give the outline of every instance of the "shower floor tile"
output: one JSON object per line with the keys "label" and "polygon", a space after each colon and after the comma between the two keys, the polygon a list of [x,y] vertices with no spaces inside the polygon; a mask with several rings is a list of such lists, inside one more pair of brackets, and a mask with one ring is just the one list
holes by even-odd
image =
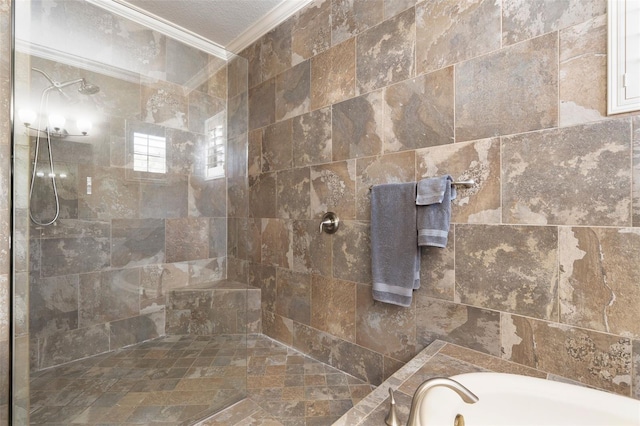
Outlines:
{"label": "shower floor tile", "polygon": [[31,400],[30,424],[61,425],[83,424],[98,425],[159,424],[172,425],[189,424],[236,402],[242,401],[199,424],[206,425],[226,425],[255,424],[292,426],[297,425],[329,425],[372,390],[372,386],[329,366],[311,359],[262,335],[250,335],[245,346],[245,336],[230,335],[226,336],[170,336],[50,369],[32,373],[30,382]]}

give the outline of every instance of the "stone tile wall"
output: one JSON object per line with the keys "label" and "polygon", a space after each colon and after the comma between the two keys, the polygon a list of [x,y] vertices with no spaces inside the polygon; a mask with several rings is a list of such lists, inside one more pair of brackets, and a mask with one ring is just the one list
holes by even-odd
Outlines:
{"label": "stone tile wall", "polygon": [[[64,140],[65,149],[57,151],[54,143],[54,163],[58,170],[67,170],[67,178],[58,180],[62,207],[59,220],[53,225],[45,227],[31,225],[29,241],[29,331],[33,369],[45,368],[165,334],[165,296],[170,289],[208,280],[226,278],[226,179],[205,180],[203,153],[205,149],[204,119],[224,111],[225,100],[216,97],[206,83],[187,96],[186,87],[162,80],[136,83],[98,75],[34,57],[24,60],[37,68],[50,71],[61,81],[78,72],[102,87],[95,101],[101,111],[101,125],[91,133],[89,143],[81,139]],[[167,173],[159,176],[145,176],[132,170],[131,137],[134,130],[167,138]],[[34,190],[33,213],[43,220],[53,216],[52,197],[45,179],[41,179]],[[31,91],[39,94],[41,80],[37,74],[31,80]],[[92,191],[89,195],[85,187],[88,178],[92,178]],[[120,95],[116,109],[109,100]],[[42,168],[49,167],[45,161],[39,161]]]}
{"label": "stone tile wall", "polygon": [[261,302],[260,289],[254,288],[247,289],[245,284],[223,281],[200,288],[190,288],[178,289],[170,291],[167,297],[166,331],[168,335],[184,335],[188,334],[213,336],[218,335],[257,333],[261,333]]}
{"label": "stone tile wall", "polygon": [[[449,1],[317,0],[242,52],[249,64],[248,186],[229,190],[246,194],[247,208],[229,223],[229,276],[262,288],[263,327],[266,334],[363,379],[378,384],[437,338],[606,390],[640,398],[640,331],[635,318],[640,307],[639,251],[640,115],[606,116],[606,1],[457,0]],[[453,207],[453,222],[448,248],[422,250],[422,285],[408,309],[371,301],[369,185],[409,181],[449,173],[459,179],[475,178],[477,186],[459,191]],[[333,236],[317,233],[319,219],[326,210],[335,210],[343,222]]]}
{"label": "stone tile wall", "polygon": [[[104,66],[105,72],[93,71],[17,52],[16,109],[28,106],[37,111],[42,91],[49,83],[39,74],[29,70],[33,67],[41,69],[60,82],[82,77],[102,88],[100,92],[88,98],[68,89],[69,102],[52,93],[49,106],[67,109],[69,116],[80,110],[93,116],[94,127],[87,138],[69,137],[61,141],[53,139],[54,164],[57,172],[67,175],[57,179],[61,205],[60,218],[51,227],[29,224],[28,213],[29,173],[35,137],[27,137],[21,124],[16,124],[16,201],[19,206],[16,263],[17,277],[22,280],[16,306],[22,306],[21,334],[28,338],[32,369],[49,367],[166,334],[166,296],[170,290],[226,278],[227,178],[207,179],[205,161],[207,154],[205,121],[214,117],[226,130],[230,147],[246,145],[246,80],[235,70],[243,65],[228,66],[225,61],[192,48],[84,2],[64,2],[49,9],[33,8],[31,17],[39,23],[31,34],[36,43],[45,46],[62,40],[67,51]],[[167,138],[166,171],[163,175],[133,171],[132,136],[135,131]],[[55,212],[49,179],[38,179],[31,202],[35,217],[48,221]],[[79,16],[103,25],[89,26],[67,25]],[[240,175],[243,171],[230,162],[226,165],[230,176]],[[47,168],[46,147],[42,148],[38,167]],[[92,193],[87,192],[87,178],[92,178]],[[38,30],[50,26],[50,38]]]}

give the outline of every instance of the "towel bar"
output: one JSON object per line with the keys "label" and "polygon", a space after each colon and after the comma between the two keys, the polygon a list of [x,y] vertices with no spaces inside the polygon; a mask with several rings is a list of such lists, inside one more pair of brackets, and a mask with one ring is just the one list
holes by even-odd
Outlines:
{"label": "towel bar", "polygon": [[[458,181],[453,181],[451,184],[451,185],[456,186],[461,186],[465,188],[470,188],[474,186],[475,185],[475,181],[472,179],[468,179],[470,180]],[[373,185],[371,185],[370,184],[369,189],[370,191],[373,187]]]}

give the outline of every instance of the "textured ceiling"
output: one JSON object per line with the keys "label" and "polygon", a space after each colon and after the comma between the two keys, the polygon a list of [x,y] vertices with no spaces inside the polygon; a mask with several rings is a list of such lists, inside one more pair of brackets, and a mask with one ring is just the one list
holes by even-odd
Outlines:
{"label": "textured ceiling", "polygon": [[256,24],[269,12],[284,2],[299,1],[297,0],[127,0],[126,2],[138,8],[164,19],[214,42],[221,46],[226,47],[246,30]]}

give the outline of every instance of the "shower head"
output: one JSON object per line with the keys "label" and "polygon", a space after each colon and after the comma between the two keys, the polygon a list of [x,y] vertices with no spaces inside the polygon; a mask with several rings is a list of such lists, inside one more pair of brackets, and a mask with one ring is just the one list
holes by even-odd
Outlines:
{"label": "shower head", "polygon": [[92,95],[97,93],[100,91],[100,87],[96,85],[91,83],[87,83],[84,79],[82,79],[80,88],[78,90],[79,93],[86,95]]}
{"label": "shower head", "polygon": [[63,82],[58,82],[52,79],[48,74],[41,70],[36,68],[32,68],[32,70],[41,73],[52,85],[44,90],[47,91],[52,89],[56,89],[67,98],[66,94],[62,90],[63,88],[71,85],[80,83],[80,87],[78,90],[79,93],[86,95],[90,95],[98,93],[100,91],[100,87],[96,85],[86,82],[84,78],[80,78]]}

